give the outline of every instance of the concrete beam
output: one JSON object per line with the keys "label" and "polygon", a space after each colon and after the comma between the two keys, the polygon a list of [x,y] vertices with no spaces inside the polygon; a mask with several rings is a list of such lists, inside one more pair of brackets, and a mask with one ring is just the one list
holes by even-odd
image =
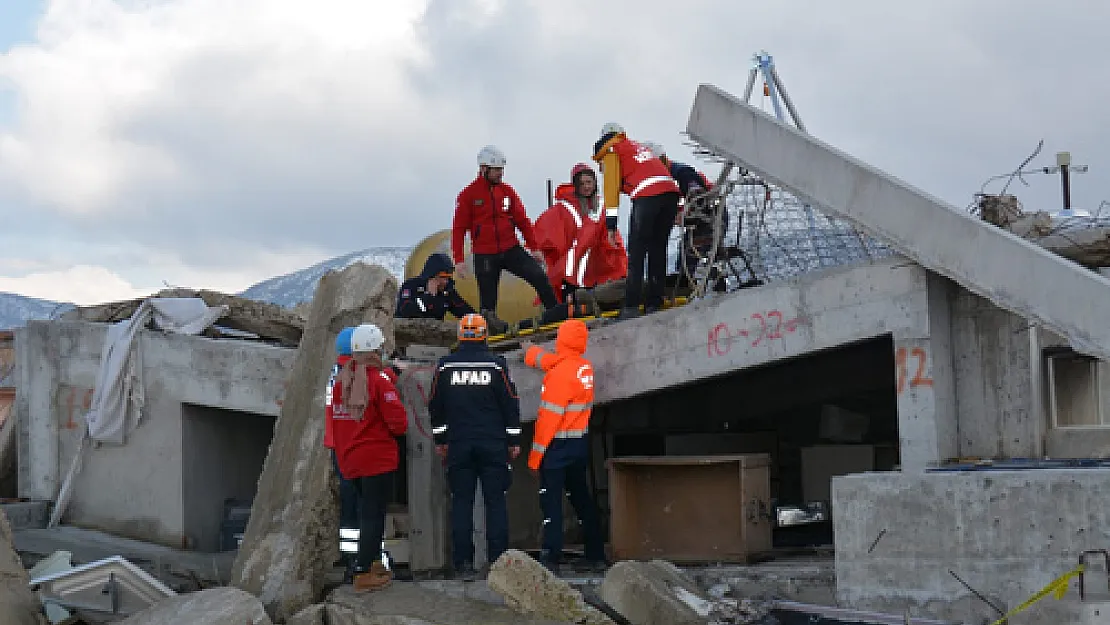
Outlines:
{"label": "concrete beam", "polygon": [[[901,258],[889,258],[870,264],[836,268],[757,288],[745,289],[720,298],[699,301],[680,307],[592,331],[587,356],[594,362],[596,387],[595,401],[600,404],[613,402],[839,346],[884,335],[928,337],[927,272]],[[508,356],[521,399],[522,419],[534,421],[540,392],[540,375],[523,367],[518,356]]]}
{"label": "concrete beam", "polygon": [[1046,326],[1065,336],[1077,350],[1110,360],[1110,326],[1103,321],[1110,304],[1110,280],[972,216],[775,119],[714,86],[704,84],[699,87],[686,129],[693,140],[831,213],[851,221],[922,265],[1009,311]]}

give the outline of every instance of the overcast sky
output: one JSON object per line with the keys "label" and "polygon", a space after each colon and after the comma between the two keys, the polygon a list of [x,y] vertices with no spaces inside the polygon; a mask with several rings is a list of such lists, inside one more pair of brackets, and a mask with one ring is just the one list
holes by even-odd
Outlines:
{"label": "overcast sky", "polygon": [[[810,133],[961,208],[986,179],[1016,167],[1043,137],[1046,147],[1034,165],[1052,165],[1056,151],[1068,150],[1092,171],[1074,178],[1073,204],[1093,210],[1110,195],[1110,35],[1110,3],[1100,0],[1047,3],[1028,0],[810,1],[503,0],[116,0],[2,0],[0,9],[0,290],[83,303],[147,294],[165,283],[237,291],[262,279],[367,246],[409,244],[450,225],[454,196],[474,176],[476,151],[487,142],[501,146],[509,156],[506,180],[516,186],[534,219],[544,208],[546,178],[563,181],[574,162],[586,160],[603,122],[621,121],[632,136],[662,142],[676,158],[690,158],[680,141],[698,83],[709,82],[740,95],[755,51],[769,50]],[[1059,179],[1042,175],[1014,188],[1027,208],[1059,208]]]}

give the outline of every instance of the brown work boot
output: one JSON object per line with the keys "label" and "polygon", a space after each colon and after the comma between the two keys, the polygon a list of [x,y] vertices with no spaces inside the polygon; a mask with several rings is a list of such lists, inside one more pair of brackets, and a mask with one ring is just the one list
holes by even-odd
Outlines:
{"label": "brown work boot", "polygon": [[392,580],[392,573],[380,560],[374,562],[371,566],[369,571],[363,572],[354,576],[353,584],[355,592],[362,592],[380,590],[388,586]]}

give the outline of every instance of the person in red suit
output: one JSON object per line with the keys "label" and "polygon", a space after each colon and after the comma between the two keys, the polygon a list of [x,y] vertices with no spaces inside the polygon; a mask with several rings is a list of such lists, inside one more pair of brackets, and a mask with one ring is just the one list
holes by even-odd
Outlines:
{"label": "person in red suit", "polygon": [[[502,269],[524,280],[535,289],[544,307],[543,324],[566,319],[566,309],[560,305],[539,261],[526,251],[525,247],[536,250],[533,228],[522,202],[514,188],[502,180],[507,159],[499,148],[491,145],[483,148],[477,156],[479,175],[458,194],[452,226],[452,254],[459,276],[464,274],[464,243],[466,235],[470,233],[474,264],[474,273],[479,293],[479,309],[493,334],[502,334],[508,325],[496,316],[499,282]],[[523,247],[516,234],[518,229],[525,240]]]}
{"label": "person in red suit", "polygon": [[[639,317],[639,306],[643,303],[646,313],[662,309],[667,256],[668,239],[678,211],[680,188],[663,162],[646,147],[628,137],[623,127],[615,123],[607,123],[602,127],[598,141],[594,144],[593,160],[600,163],[604,179],[603,194],[606,223],[612,241],[617,230],[619,200],[622,193],[631,197],[632,208],[629,220],[628,248],[629,258],[622,318]],[[644,286],[645,261],[648,271],[646,290]]]}
{"label": "person in red suit", "polygon": [[549,281],[561,303],[574,299],[572,294],[579,288],[591,288],[603,283],[626,277],[628,266],[627,254],[618,231],[612,241],[608,238],[602,213],[596,173],[587,163],[578,163],[571,170],[571,182],[560,184],[556,190],[554,203],[536,221],[534,227],[537,248],[543,253]]}

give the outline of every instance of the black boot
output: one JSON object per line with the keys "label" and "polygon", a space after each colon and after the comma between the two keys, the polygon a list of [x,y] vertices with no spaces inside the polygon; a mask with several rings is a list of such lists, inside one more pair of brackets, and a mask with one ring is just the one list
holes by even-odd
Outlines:
{"label": "black boot", "polygon": [[495,312],[491,310],[482,310],[480,314],[485,318],[489,331],[489,335],[494,336],[504,334],[508,329],[508,324],[499,318],[497,316]]}
{"label": "black boot", "polygon": [[625,307],[621,309],[618,319],[632,319],[640,317],[641,313],[638,307],[634,308],[630,307]]}
{"label": "black boot", "polygon": [[568,309],[566,305],[559,305],[546,309],[543,313],[540,320],[540,324],[543,325],[565,321],[568,319]]}

